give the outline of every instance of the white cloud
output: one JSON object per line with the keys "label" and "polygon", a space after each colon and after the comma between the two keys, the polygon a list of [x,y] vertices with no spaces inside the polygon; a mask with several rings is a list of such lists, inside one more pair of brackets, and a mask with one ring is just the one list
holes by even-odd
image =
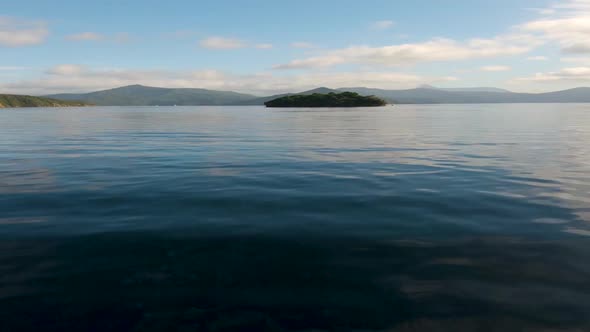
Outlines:
{"label": "white cloud", "polygon": [[547,39],[556,42],[560,45],[563,52],[568,53],[590,53],[590,0],[570,0],[546,9],[546,14],[548,16],[522,24],[520,28],[525,31],[533,33],[538,33]]}
{"label": "white cloud", "polygon": [[309,48],[315,48],[315,45],[311,43],[307,42],[293,42],[292,44],[291,42],[291,47],[296,48],[304,49]]}
{"label": "white cloud", "polygon": [[210,37],[200,41],[201,47],[209,49],[218,50],[238,49],[246,46],[244,42],[240,40],[236,39],[220,37]]}
{"label": "white cloud", "polygon": [[85,67],[79,65],[69,64],[63,64],[54,67],[45,72],[51,75],[67,76],[74,75],[78,75],[85,71]]}
{"label": "white cloud", "polygon": [[106,35],[94,32],[83,32],[81,33],[73,34],[65,37],[66,40],[77,42],[94,41],[109,41],[117,43],[121,43],[121,44],[130,42],[133,39],[129,33],[123,32],[112,35]]}
{"label": "white cloud", "polygon": [[586,64],[590,65],[590,57],[565,57],[560,59],[561,62],[569,63]]}
{"label": "white cloud", "polygon": [[512,67],[500,65],[493,65],[491,66],[484,66],[480,68],[480,70],[488,72],[495,72],[510,71]]}
{"label": "white cloud", "polygon": [[320,86],[338,87],[365,86],[389,89],[404,88],[411,88],[421,84],[434,84],[438,82],[453,81],[455,77],[427,77],[409,73],[364,71],[350,72],[320,72],[301,75],[278,75],[272,72],[265,72],[247,75],[240,75],[211,70],[181,70],[175,71],[155,70],[98,69],[72,64],[63,64],[50,69],[36,79],[0,84],[0,89],[10,93],[39,95],[64,92],[82,92],[99,90],[128,85],[137,84],[152,86],[198,88],[238,91],[263,95],[284,92],[302,91]]}
{"label": "white cloud", "polygon": [[272,68],[277,69],[308,69],[317,68],[328,67],[348,62],[346,59],[340,56],[333,55],[333,56],[328,55],[326,56],[313,57],[309,58],[300,60],[294,60],[286,64],[277,65]]}
{"label": "white cloud", "polygon": [[[272,68],[279,69],[304,69],[325,68],[343,64],[376,65],[389,66],[412,65],[419,63],[453,61],[459,61],[526,54],[546,42],[556,42],[560,44],[564,52],[573,53],[590,53],[590,0],[569,0],[547,8],[541,8],[537,10],[543,17],[517,26],[512,33],[487,39],[477,38],[462,41],[445,38],[439,38],[419,43],[394,44],[377,47],[369,46],[356,46],[319,52],[306,58],[295,59],[291,62],[278,64]],[[393,22],[386,21],[374,22],[374,28],[391,26]],[[548,58],[539,55],[526,58],[531,61],[544,61]],[[297,47],[310,46],[298,43],[293,45]],[[489,68],[493,71],[500,68]]]}
{"label": "white cloud", "polygon": [[23,20],[7,17],[0,16],[0,46],[11,47],[18,47],[35,45],[43,43],[49,34],[49,32],[44,22]]}
{"label": "white cloud", "polygon": [[548,58],[544,56],[530,56],[532,57],[528,57],[527,60],[532,61],[544,61],[548,60]]}
{"label": "white cloud", "polygon": [[259,49],[272,49],[274,45],[269,43],[265,43],[251,44],[246,42],[238,39],[219,37],[210,37],[200,41],[200,46],[207,49],[216,50],[226,50],[246,48],[249,47]]}
{"label": "white cloud", "polygon": [[391,66],[412,64],[423,62],[458,61],[479,58],[487,58],[523,54],[542,44],[537,38],[527,34],[515,34],[501,36],[491,39],[472,39],[462,42],[449,39],[436,39],[421,43],[412,43],[379,47],[361,46],[355,46],[343,49],[332,50],[316,56],[303,59],[296,59],[289,63],[276,65],[274,69],[308,69],[326,67],[347,63],[368,64],[377,64]]}
{"label": "white cloud", "polygon": [[566,0],[568,1],[563,1],[560,3],[553,5],[552,8],[557,10],[562,9],[581,11],[590,11],[590,1],[586,0]]}
{"label": "white cloud", "polygon": [[385,30],[391,28],[394,24],[394,22],[390,20],[384,20],[380,21],[377,21],[371,24],[371,28],[377,30]]}
{"label": "white cloud", "polygon": [[538,73],[530,77],[518,78],[517,81],[522,81],[538,83],[544,83],[573,82],[577,84],[582,83],[590,83],[590,67],[572,67],[570,68],[565,68],[555,72]]}
{"label": "white cloud", "polygon": [[255,48],[262,49],[272,49],[273,47],[273,45],[268,43],[263,43],[255,45]]}
{"label": "white cloud", "polygon": [[81,32],[83,33],[74,34],[66,36],[66,39],[72,41],[95,41],[102,40],[106,37],[105,36],[101,34],[93,32]]}

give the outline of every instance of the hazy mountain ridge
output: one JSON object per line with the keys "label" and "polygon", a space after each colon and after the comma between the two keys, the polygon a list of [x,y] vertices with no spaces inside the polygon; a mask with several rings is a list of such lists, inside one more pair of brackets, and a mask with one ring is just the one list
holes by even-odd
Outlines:
{"label": "hazy mountain ridge", "polygon": [[444,91],[457,92],[512,92],[508,90],[492,87],[478,87],[456,88],[442,88],[436,87],[426,84],[422,85],[421,85],[417,88],[431,89]]}
{"label": "hazy mountain ridge", "polygon": [[228,91],[220,91],[203,89],[183,88],[167,88],[151,87],[139,85],[132,85],[113,89],[87,93],[83,94],[59,94],[47,96],[66,100],[80,100],[103,106],[153,106],[160,105],[164,106],[177,105],[229,105],[247,101],[255,98],[257,96]]}
{"label": "hazy mountain ridge", "polygon": [[67,107],[88,106],[88,104],[82,102],[61,100],[50,98],[39,97],[24,95],[0,94],[0,108],[10,108],[33,107]]}
{"label": "hazy mountain ridge", "polygon": [[518,93],[496,88],[438,88],[430,86],[422,86],[414,89],[398,90],[393,90],[359,87],[354,87],[334,89],[323,87],[297,93],[288,93],[262,97],[234,92],[199,89],[174,89],[150,87],[138,85],[134,85],[113,89],[82,94],[62,94],[50,95],[49,97],[67,100],[77,100],[98,105],[109,106],[198,105],[262,105],[271,100],[296,94],[305,95],[316,93],[326,94],[332,92],[337,93],[345,91],[355,92],[364,95],[373,95],[395,104],[440,104],[447,103],[451,104],[488,103],[581,103],[590,102],[590,88],[585,87],[546,93]]}
{"label": "hazy mountain ridge", "polygon": [[590,102],[590,88],[583,87],[560,91],[544,93],[525,93],[482,91],[450,91],[442,89],[420,88],[404,90],[392,90],[376,89],[360,87],[344,88],[338,90],[356,92],[361,94],[378,96],[392,103],[405,104],[440,104],[447,103],[451,104],[490,103],[583,103]]}

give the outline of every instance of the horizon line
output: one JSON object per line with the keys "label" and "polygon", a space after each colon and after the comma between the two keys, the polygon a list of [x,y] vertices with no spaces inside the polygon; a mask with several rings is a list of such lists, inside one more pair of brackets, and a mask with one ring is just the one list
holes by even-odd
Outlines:
{"label": "horizon line", "polygon": [[[320,86],[296,92],[291,91],[279,92],[281,91],[269,92],[271,94],[257,94],[232,90],[215,89],[196,87],[176,87],[154,86],[139,84],[130,84],[128,85],[118,86],[96,90],[90,90],[82,92],[61,92],[45,94],[26,94],[4,93],[0,92],[0,94],[11,95],[35,96],[39,97],[48,96],[70,94],[87,94],[132,87],[138,87],[162,89],[175,90],[183,89],[190,90],[190,89],[221,92],[228,92],[254,96],[255,97],[265,97],[283,94],[298,94],[320,89],[338,90],[349,89],[366,89],[388,91],[405,91],[421,89],[428,90],[440,90],[448,92],[464,93],[467,92],[492,93],[536,94],[542,94],[582,89],[590,89],[590,86],[579,86],[571,88],[541,92],[518,92],[502,88],[490,86],[484,86],[444,87],[439,87],[425,84],[410,88],[391,89],[375,87],[361,86],[351,86],[334,88],[325,86]],[[503,90],[503,92],[497,91],[452,91],[455,90],[468,90],[470,89],[490,89]]]}

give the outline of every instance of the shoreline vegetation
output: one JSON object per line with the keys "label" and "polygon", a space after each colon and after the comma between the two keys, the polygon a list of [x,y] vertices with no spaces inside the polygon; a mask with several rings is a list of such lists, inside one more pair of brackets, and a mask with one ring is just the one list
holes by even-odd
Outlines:
{"label": "shoreline vegetation", "polygon": [[26,95],[22,95],[0,94],[0,108],[15,108],[38,107],[76,107],[91,106],[90,104],[82,102],[76,101],[69,101],[50,98],[30,96]]}
{"label": "shoreline vegetation", "polygon": [[339,93],[331,92],[326,94],[316,93],[308,95],[291,95],[278,98],[264,103],[267,108],[311,108],[334,107],[380,107],[388,105],[386,101],[375,96],[363,96],[354,92],[345,92]]}

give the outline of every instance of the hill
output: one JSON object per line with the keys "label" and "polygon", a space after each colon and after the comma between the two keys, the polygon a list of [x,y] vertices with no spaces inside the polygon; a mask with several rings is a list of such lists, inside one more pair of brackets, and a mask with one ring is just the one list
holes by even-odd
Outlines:
{"label": "hill", "polygon": [[362,96],[357,93],[351,92],[347,92],[337,93],[331,92],[326,94],[319,93],[315,93],[304,95],[293,95],[281,97],[267,102],[264,104],[268,107],[280,107],[284,108],[289,107],[311,107],[315,108],[324,107],[373,107],[384,106],[387,104],[385,101],[374,96]]}
{"label": "hill", "polygon": [[9,108],[32,107],[69,107],[84,106],[88,106],[88,104],[76,101],[68,101],[55,99],[23,95],[18,95],[0,94],[0,108]]}
{"label": "hill", "polygon": [[168,88],[150,87],[139,85],[133,85],[113,89],[82,94],[60,94],[47,96],[47,97],[56,98],[67,100],[79,100],[103,106],[154,106],[159,105],[164,106],[179,105],[229,105],[236,104],[256,98],[255,96],[233,92],[186,88]]}
{"label": "hill", "polygon": [[445,103],[452,104],[489,103],[586,103],[590,102],[590,88],[578,88],[555,92],[532,94],[534,93],[517,93],[506,91],[468,91],[464,89],[460,91],[452,91],[443,89],[420,87],[420,88],[404,90],[389,90],[358,87],[338,89],[344,91],[351,91],[367,95],[374,95],[384,99],[388,102],[402,104],[441,104]]}
{"label": "hill", "polygon": [[297,93],[290,93],[280,94],[262,97],[258,97],[244,102],[240,102],[239,105],[263,105],[267,102],[280,98],[288,96],[297,95],[310,95],[316,93],[323,94],[327,94],[332,92],[335,93],[339,93],[343,91],[341,91],[324,87],[321,87],[310,90]]}

